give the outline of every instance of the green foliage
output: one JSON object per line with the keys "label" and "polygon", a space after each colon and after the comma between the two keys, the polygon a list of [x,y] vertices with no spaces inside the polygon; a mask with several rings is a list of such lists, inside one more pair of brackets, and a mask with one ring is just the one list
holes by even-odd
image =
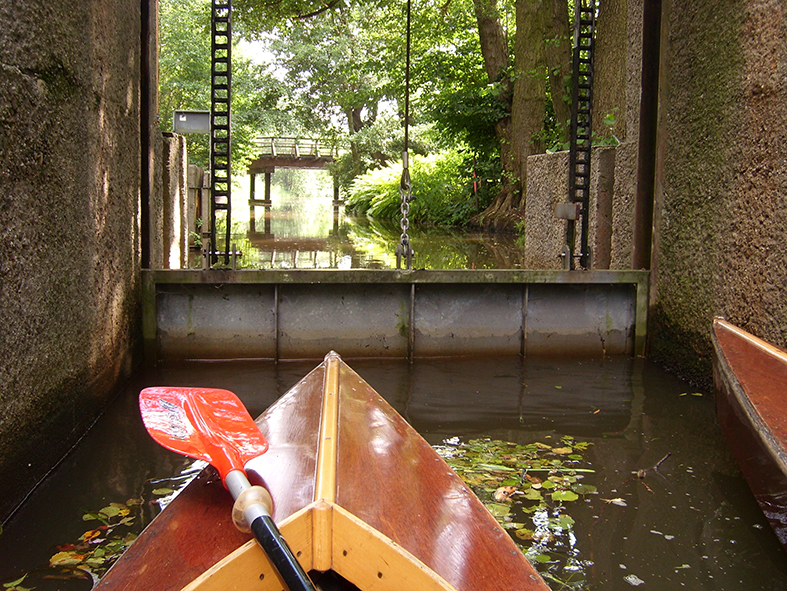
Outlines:
{"label": "green foliage", "polygon": [[[411,157],[410,168],[413,200],[410,211],[410,222],[422,225],[453,225],[465,223],[476,212],[474,202],[467,195],[468,179],[461,176],[460,169],[464,162],[464,156],[456,150],[447,150],[438,154],[422,157],[416,155]],[[402,172],[401,161],[382,168],[370,171],[355,179],[349,189],[349,197],[346,203],[347,210],[356,214],[364,214],[378,220],[398,220],[401,215],[400,209],[401,197],[399,189]]]}
{"label": "green foliage", "polygon": [[[617,121],[616,118],[617,106],[611,112],[606,114],[602,120],[605,127],[601,132],[593,131],[591,142],[593,146],[616,146],[621,143],[614,132]],[[550,133],[546,129],[543,139],[549,152],[553,152],[570,149],[570,140],[564,141],[561,140],[559,134]]]}
{"label": "green foliage", "polygon": [[[173,111],[178,110],[210,110],[210,5],[202,0],[161,0],[159,6],[159,27],[160,43],[159,66],[159,123],[163,131],[171,130]],[[234,43],[233,48],[232,143],[232,158],[237,165],[249,158],[254,150],[253,140],[266,130],[272,133],[285,132],[286,136],[293,133],[293,120],[276,108],[284,90],[283,84],[264,68],[251,62]],[[191,163],[208,167],[209,147],[208,134],[186,134]]]}

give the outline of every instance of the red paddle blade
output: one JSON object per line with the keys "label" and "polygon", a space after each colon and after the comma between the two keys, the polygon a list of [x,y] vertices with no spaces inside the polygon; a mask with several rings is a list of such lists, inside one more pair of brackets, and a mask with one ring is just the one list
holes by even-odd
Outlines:
{"label": "red paddle blade", "polygon": [[208,462],[218,469],[223,481],[230,470],[243,470],[246,462],[268,451],[268,443],[237,396],[228,390],[195,388],[155,387],[144,389],[140,394],[140,409],[143,421],[148,431],[157,442],[166,448],[181,454]]}

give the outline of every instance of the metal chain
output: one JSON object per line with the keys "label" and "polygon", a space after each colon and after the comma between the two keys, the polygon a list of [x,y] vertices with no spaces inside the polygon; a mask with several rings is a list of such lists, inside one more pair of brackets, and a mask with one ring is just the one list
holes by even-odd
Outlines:
{"label": "metal chain", "polygon": [[400,224],[402,231],[400,238],[400,243],[396,248],[397,268],[401,270],[401,259],[404,255],[406,263],[406,268],[411,270],[412,266],[413,251],[411,246],[408,232],[409,228],[409,219],[410,203],[412,200],[412,189],[409,171],[409,160],[408,153],[406,150],[403,154],[403,171],[400,184],[401,216]]}
{"label": "metal chain", "polygon": [[396,249],[397,269],[401,269],[401,260],[404,255],[407,269],[412,269],[413,252],[408,234],[410,203],[412,199],[412,189],[409,168],[409,139],[410,99],[410,63],[411,41],[411,0],[407,0],[406,13],[406,47],[405,70],[405,102],[404,125],[404,149],[402,154],[403,164],[403,170],[400,184],[401,218],[400,224],[402,231],[399,244]]}

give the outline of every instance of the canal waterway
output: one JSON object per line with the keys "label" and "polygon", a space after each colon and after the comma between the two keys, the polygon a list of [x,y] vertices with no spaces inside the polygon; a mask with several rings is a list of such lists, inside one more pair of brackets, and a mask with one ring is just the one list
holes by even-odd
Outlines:
{"label": "canal waterway", "polygon": [[[243,199],[238,197],[237,205],[233,205],[231,243],[241,255],[237,263],[240,268],[263,269],[329,269],[396,268],[395,251],[401,236],[401,228],[396,224],[383,224],[363,218],[355,218],[345,215],[343,208],[334,209],[332,184],[326,171],[303,171],[297,176],[287,169],[274,173],[270,208],[255,207],[253,219]],[[430,269],[457,269],[524,268],[524,254],[520,243],[522,238],[514,234],[492,234],[473,230],[424,228],[412,223],[408,233],[415,253],[412,267]],[[192,258],[190,266],[199,268],[203,263],[198,254]],[[249,189],[239,186],[233,195],[244,195]]]}
{"label": "canal waterway", "polygon": [[[412,365],[403,360],[345,360],[392,404],[432,445],[443,448],[483,440],[557,447],[570,440],[581,453],[583,494],[561,508],[563,530],[553,528],[542,542],[539,555],[548,557],[537,565],[553,589],[624,590],[632,588],[742,591],[787,589],[787,559],[740,474],[716,422],[712,394],[698,391],[647,360],[626,358],[560,360],[511,358],[416,359]],[[119,537],[138,531],[160,510],[161,501],[184,483],[190,463],[154,444],[145,431],[136,406],[139,389],[151,385],[224,387],[237,393],[255,417],[320,362],[316,360],[283,362],[257,361],[183,362],[144,370],[122,390],[88,434],[7,523],[0,539],[0,582],[8,584],[29,573],[20,586],[41,591],[91,589],[91,578],[72,566],[48,567],[53,556],[65,557],[91,530],[110,538],[90,516],[107,507],[130,507],[131,524],[108,532]],[[511,516],[535,530],[536,513]],[[525,550],[535,542],[519,540]]]}

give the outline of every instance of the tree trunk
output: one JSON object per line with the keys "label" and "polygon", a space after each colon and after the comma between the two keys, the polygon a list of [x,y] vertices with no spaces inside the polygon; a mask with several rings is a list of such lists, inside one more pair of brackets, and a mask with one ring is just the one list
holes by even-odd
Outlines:
{"label": "tree trunk", "polygon": [[570,81],[572,62],[572,43],[571,30],[568,13],[568,0],[551,0],[551,18],[547,24],[545,35],[546,39],[545,48],[552,102],[556,120],[561,131],[561,141],[568,141],[569,136],[571,112],[570,99]]}
{"label": "tree trunk", "polygon": [[345,116],[347,117],[349,134],[350,149],[352,161],[352,179],[362,173],[361,158],[359,150],[354,138],[355,134],[359,132],[363,127],[361,117],[361,109],[350,107],[345,107]]}
{"label": "tree trunk", "polygon": [[514,46],[514,71],[512,87],[511,120],[507,128],[507,144],[501,143],[501,158],[506,147],[508,162],[503,161],[503,182],[500,193],[482,215],[483,222],[497,226],[509,226],[514,219],[522,214],[526,194],[527,172],[527,156],[543,151],[542,141],[536,137],[543,128],[545,109],[545,55],[544,42],[545,12],[547,8],[551,10],[551,0],[516,0],[516,32]]}
{"label": "tree trunk", "polygon": [[543,140],[538,134],[543,130],[545,111],[546,74],[545,67],[546,63],[544,37],[547,10],[551,10],[551,0],[516,0],[515,74],[513,92],[512,115],[512,151],[520,181],[521,189],[517,198],[511,204],[516,209],[524,209],[527,183],[527,157],[544,151]]}
{"label": "tree trunk", "polygon": [[[497,98],[503,105],[503,110],[507,113],[511,113],[511,101],[513,86],[510,74],[510,58],[507,38],[501,22],[496,0],[474,0],[475,14],[477,20],[481,50],[488,79],[491,84],[496,84],[498,92]],[[513,193],[518,191],[516,164],[513,158],[511,148],[511,119],[509,115],[500,119],[495,126],[496,136],[499,142],[502,171],[502,176],[498,194],[493,204],[510,203]],[[479,216],[482,223],[495,223],[495,215],[488,209]]]}
{"label": "tree trunk", "polygon": [[502,26],[496,0],[474,0],[475,14],[477,20],[481,50],[487,75],[490,83],[497,81],[504,82],[505,86],[510,86],[510,80],[508,76],[509,58],[507,39],[505,32]]}

